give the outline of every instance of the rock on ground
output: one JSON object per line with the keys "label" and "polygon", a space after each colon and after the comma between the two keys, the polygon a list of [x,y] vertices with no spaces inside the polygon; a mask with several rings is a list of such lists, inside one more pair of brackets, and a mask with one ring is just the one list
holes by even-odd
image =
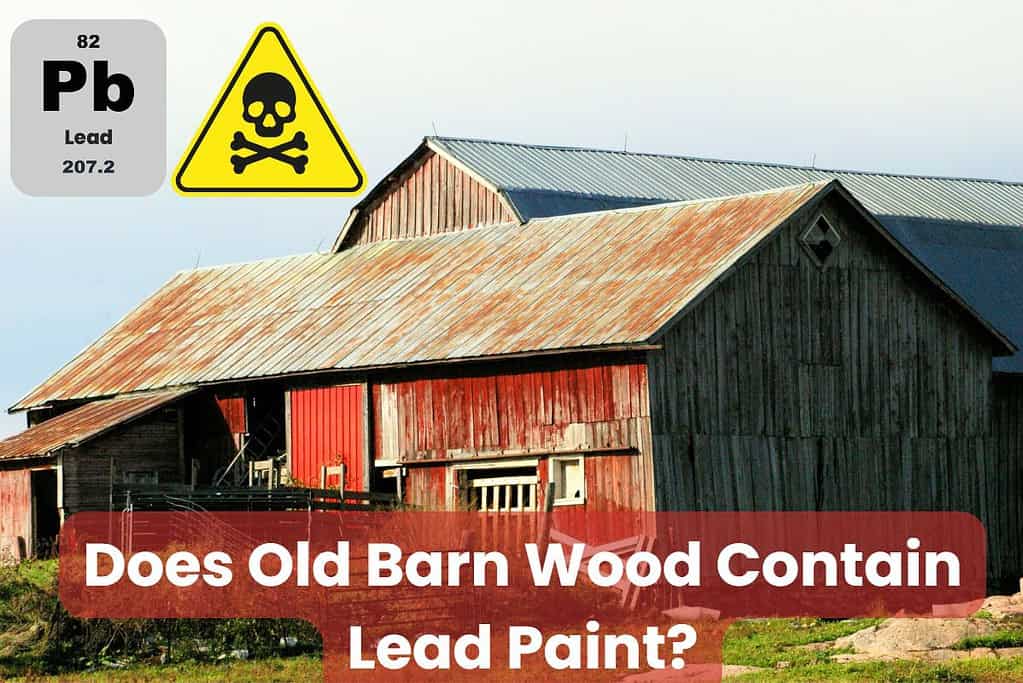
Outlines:
{"label": "rock on ground", "polygon": [[836,648],[852,648],[855,653],[873,655],[905,655],[924,651],[947,650],[965,638],[989,635],[998,630],[997,623],[987,619],[890,619],[835,641]]}

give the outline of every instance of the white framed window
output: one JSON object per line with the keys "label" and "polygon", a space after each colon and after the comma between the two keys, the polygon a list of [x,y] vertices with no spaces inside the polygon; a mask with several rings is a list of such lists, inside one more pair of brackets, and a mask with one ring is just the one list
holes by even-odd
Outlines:
{"label": "white framed window", "polygon": [[584,504],[586,499],[586,486],[584,468],[584,457],[580,455],[570,456],[552,456],[549,460],[549,479],[554,485],[554,496],[553,505],[573,505]]}

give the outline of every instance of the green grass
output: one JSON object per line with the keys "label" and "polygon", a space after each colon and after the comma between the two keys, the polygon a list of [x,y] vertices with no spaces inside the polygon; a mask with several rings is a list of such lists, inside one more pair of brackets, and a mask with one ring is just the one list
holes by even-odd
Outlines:
{"label": "green grass", "polygon": [[981,636],[965,638],[954,646],[954,649],[968,650],[976,648],[1000,648],[1023,647],[1023,631],[1015,630],[1005,630],[996,632],[985,636]]}
{"label": "green grass", "polygon": [[724,662],[731,664],[773,668],[780,662],[787,662],[792,666],[806,666],[828,662],[830,656],[839,652],[833,649],[813,650],[800,647],[810,644],[828,642],[879,623],[880,619],[856,619],[839,621],[815,619],[769,619],[736,622],[728,631],[724,643]]}
{"label": "green grass", "polygon": [[[1023,658],[963,660],[943,663],[901,662],[834,663],[829,660],[838,650],[804,650],[799,645],[828,642],[879,622],[875,620],[828,621],[809,619],[774,619],[736,622],[728,631],[724,645],[724,663],[763,667],[763,670],[728,680],[746,683],[754,681],[802,681],[908,683],[943,682],[982,683],[1023,680]],[[1008,647],[1023,635],[1023,623],[1018,630],[1007,630],[988,637],[963,640],[963,648],[982,647]],[[786,668],[776,669],[778,662],[789,662]]]}
{"label": "green grass", "polygon": [[0,566],[0,607],[7,605],[14,599],[27,593],[35,591],[46,592],[55,590],[57,579],[57,560],[40,560],[38,561],[27,561],[11,566]]}
{"label": "green grass", "polygon": [[286,659],[276,658],[242,662],[234,661],[215,664],[195,663],[184,663],[162,666],[152,666],[140,665],[121,670],[107,668],[97,671],[46,677],[28,676],[21,680],[36,682],[99,683],[107,681],[135,682],[192,683],[218,682],[223,681],[239,683],[253,681],[269,683],[299,681],[316,681],[322,679],[322,667],[319,657],[301,656]]}
{"label": "green grass", "polygon": [[737,683],[768,682],[799,682],[860,683],[867,680],[883,683],[988,683],[1018,681],[1023,680],[1023,658],[1009,659],[963,660],[938,664],[902,661],[896,662],[878,662],[847,664],[820,664],[805,667],[763,671],[728,679]]}

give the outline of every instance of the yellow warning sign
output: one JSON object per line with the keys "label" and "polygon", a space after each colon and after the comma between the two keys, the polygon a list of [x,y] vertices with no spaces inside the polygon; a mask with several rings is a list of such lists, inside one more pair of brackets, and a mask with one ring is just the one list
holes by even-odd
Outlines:
{"label": "yellow warning sign", "polygon": [[364,190],[365,175],[343,134],[280,27],[274,24],[263,24],[257,29],[177,167],[174,177],[175,190],[184,195],[351,195]]}

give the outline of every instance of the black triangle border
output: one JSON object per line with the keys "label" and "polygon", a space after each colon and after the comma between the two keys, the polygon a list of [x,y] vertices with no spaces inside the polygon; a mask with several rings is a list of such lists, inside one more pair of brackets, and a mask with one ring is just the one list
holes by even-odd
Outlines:
{"label": "black triangle border", "polygon": [[[305,72],[300,66],[289,48],[286,40],[276,27],[266,26],[258,32],[216,105],[177,173],[174,182],[178,190],[184,193],[266,193],[271,192],[307,194],[344,192],[345,193],[356,193],[364,188],[365,178],[320,101]],[[356,175],[356,185],[349,187],[336,187],[284,188],[270,187],[248,188],[226,187],[185,187],[182,181],[184,174],[226,101],[227,97],[233,90],[240,75],[249,61],[254,51],[266,33],[273,33],[291,63],[338,145]]]}

